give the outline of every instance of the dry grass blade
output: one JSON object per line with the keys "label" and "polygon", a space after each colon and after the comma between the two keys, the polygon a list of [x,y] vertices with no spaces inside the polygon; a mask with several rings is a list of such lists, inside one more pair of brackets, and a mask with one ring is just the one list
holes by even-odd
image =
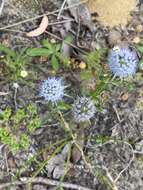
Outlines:
{"label": "dry grass blade", "polygon": [[[18,25],[33,21],[34,20],[38,19],[44,16],[44,15],[48,15],[46,16],[51,15],[57,13],[59,13],[60,9],[50,12],[40,15],[38,15],[34,17],[27,19],[24,20],[10,25],[5,26],[0,28],[0,30],[2,30],[13,27],[18,26]],[[89,0],[86,0],[82,1],[80,3],[74,4],[71,6],[64,7],[63,10],[66,10],[70,8],[75,7],[87,2]]]}
{"label": "dry grass blade", "polygon": [[0,8],[0,15],[1,15],[4,7],[5,1],[6,0],[2,0]]}

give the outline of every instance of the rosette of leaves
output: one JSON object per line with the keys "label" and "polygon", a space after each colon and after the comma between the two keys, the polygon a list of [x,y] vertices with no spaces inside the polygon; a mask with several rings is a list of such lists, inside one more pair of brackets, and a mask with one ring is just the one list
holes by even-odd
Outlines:
{"label": "rosette of leaves", "polygon": [[[47,57],[51,65],[53,70],[56,71],[58,71],[60,67],[60,63],[62,63],[66,66],[70,65],[69,64],[69,60],[68,57],[62,55],[62,45],[57,43],[50,43],[48,39],[44,39],[42,42],[42,47],[38,48],[29,48],[27,51],[27,55],[33,57]],[[65,39],[65,42],[69,43],[69,39]]]}

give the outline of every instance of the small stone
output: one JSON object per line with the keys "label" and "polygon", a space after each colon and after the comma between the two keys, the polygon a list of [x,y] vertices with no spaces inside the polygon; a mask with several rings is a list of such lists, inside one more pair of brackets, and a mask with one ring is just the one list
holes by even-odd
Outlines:
{"label": "small stone", "polygon": [[143,26],[140,24],[136,26],[136,31],[138,32],[142,32],[143,30]]}
{"label": "small stone", "polygon": [[133,43],[137,44],[140,43],[140,37],[136,36],[133,40]]}
{"label": "small stone", "polygon": [[47,187],[42,185],[36,184],[34,185],[33,186],[33,190],[47,190]]}
{"label": "small stone", "polygon": [[108,41],[111,46],[115,46],[116,45],[121,41],[121,37],[122,37],[120,32],[116,30],[112,30],[112,32],[111,30],[108,37]]}
{"label": "small stone", "polygon": [[127,101],[129,97],[129,95],[130,94],[126,93],[122,95],[121,98],[123,101]]}
{"label": "small stone", "polygon": [[141,152],[143,152],[143,140],[140,141],[135,144],[135,150]]}
{"label": "small stone", "polygon": [[62,177],[62,175],[63,177],[65,173],[65,169],[64,165],[60,165],[56,166],[53,172],[53,177],[54,179],[58,179]]}

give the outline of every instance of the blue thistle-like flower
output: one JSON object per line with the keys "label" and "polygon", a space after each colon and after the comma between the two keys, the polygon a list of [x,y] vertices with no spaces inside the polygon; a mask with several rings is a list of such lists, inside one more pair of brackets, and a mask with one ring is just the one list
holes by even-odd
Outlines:
{"label": "blue thistle-like flower", "polygon": [[78,97],[74,104],[73,103],[73,107],[72,110],[74,119],[77,123],[89,121],[91,117],[92,118],[94,115],[96,110],[93,102],[90,98],[84,97]]}
{"label": "blue thistle-like flower", "polygon": [[121,77],[126,77],[135,75],[136,71],[137,71],[137,67],[139,60],[135,51],[133,51],[127,47],[115,47],[110,51],[109,55],[108,60],[109,67],[111,72],[115,75]]}
{"label": "blue thistle-like flower", "polygon": [[57,103],[57,102],[62,100],[64,96],[64,91],[66,87],[65,87],[61,78],[51,77],[49,78],[48,79],[43,81],[40,89],[40,96],[44,98],[45,100],[53,103],[53,104]]}

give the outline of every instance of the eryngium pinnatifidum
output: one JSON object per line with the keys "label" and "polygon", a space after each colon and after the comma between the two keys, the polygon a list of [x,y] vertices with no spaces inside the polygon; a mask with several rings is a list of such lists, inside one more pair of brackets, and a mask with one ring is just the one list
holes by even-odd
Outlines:
{"label": "eryngium pinnatifidum", "polygon": [[74,102],[72,110],[74,119],[77,123],[89,121],[94,115],[96,110],[93,102],[90,98],[84,97],[78,97],[76,101]]}
{"label": "eryngium pinnatifidum", "polygon": [[45,101],[52,102],[54,104],[58,103],[57,102],[62,100],[64,96],[64,91],[66,87],[64,86],[63,81],[61,78],[51,77],[47,78],[49,79],[43,81],[40,88],[40,92],[39,95],[44,98]]}
{"label": "eryngium pinnatifidum", "polygon": [[116,76],[122,77],[126,77],[135,75],[135,73],[136,73],[139,60],[137,55],[135,51],[133,51],[127,47],[123,48],[124,47],[117,47],[119,46],[115,47],[110,51],[108,58],[108,62],[110,71]]}

